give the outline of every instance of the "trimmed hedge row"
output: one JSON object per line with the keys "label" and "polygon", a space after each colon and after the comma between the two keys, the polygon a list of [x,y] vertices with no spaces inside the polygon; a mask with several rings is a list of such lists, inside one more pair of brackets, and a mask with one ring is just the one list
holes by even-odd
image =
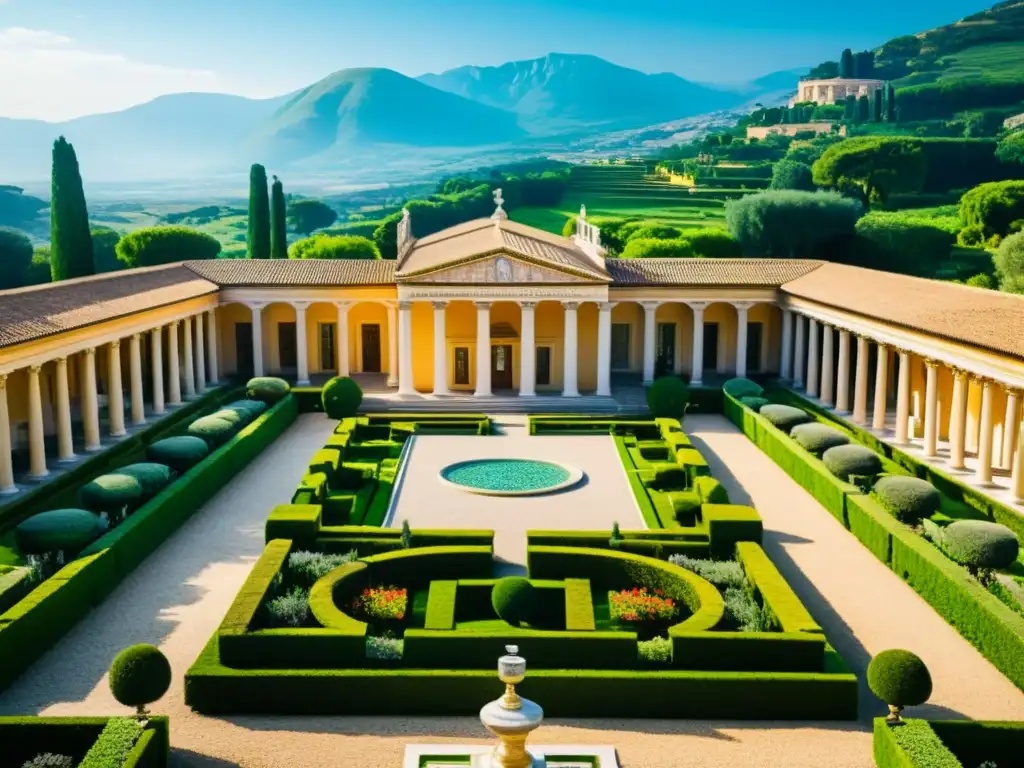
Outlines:
{"label": "trimmed hedge row", "polygon": [[930,724],[925,720],[906,719],[900,727],[895,728],[889,725],[884,718],[875,718],[873,725],[873,756],[877,768],[965,768],[932,729]]}
{"label": "trimmed hedge row", "polygon": [[975,768],[984,764],[990,764],[1001,767],[1019,765],[1024,749],[1024,721],[976,721],[964,720],[930,721],[907,718],[901,727],[895,728],[888,725],[882,717],[874,720],[873,737],[873,752],[877,768]]}
{"label": "trimmed hedge row", "polygon": [[[103,737],[103,729],[114,718],[100,717],[50,717],[17,716],[13,717],[0,717],[0,742],[3,746],[2,762],[4,766],[19,766],[43,752],[70,756],[77,764]],[[145,729],[126,759],[116,768],[164,768],[169,762],[169,721],[167,717],[151,716]]]}
{"label": "trimmed hedge row", "polygon": [[565,627],[567,631],[592,631],[596,629],[590,579],[566,578],[564,582],[565,602]]}

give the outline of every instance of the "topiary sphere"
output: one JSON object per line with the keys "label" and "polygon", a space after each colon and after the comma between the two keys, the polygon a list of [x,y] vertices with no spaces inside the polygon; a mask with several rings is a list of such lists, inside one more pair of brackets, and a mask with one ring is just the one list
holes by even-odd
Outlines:
{"label": "topiary sphere", "polygon": [[216,418],[231,424],[236,430],[241,428],[249,419],[249,415],[241,409],[224,408],[210,415],[209,418]]}
{"label": "topiary sphere", "polygon": [[290,391],[290,385],[283,379],[272,377],[256,377],[249,380],[246,386],[246,394],[248,398],[259,400],[269,404],[275,403],[287,396]]}
{"label": "topiary sphere", "polygon": [[232,410],[242,415],[243,417],[254,418],[267,409],[267,404],[261,401],[257,400],[246,399],[232,402],[224,407],[224,410]]}
{"label": "topiary sphere", "polygon": [[802,410],[791,406],[779,404],[769,404],[761,407],[759,413],[774,426],[787,434],[797,425],[813,421],[813,417]]}
{"label": "topiary sphere", "polygon": [[129,647],[120,652],[112,662],[109,672],[110,688],[116,700],[123,705],[137,708],[141,711],[147,705],[159,700],[167,691],[171,683],[172,675],[171,667],[165,655],[155,646],[148,644],[137,644]]}
{"label": "topiary sphere", "polygon": [[197,419],[190,424],[187,430],[188,434],[203,439],[211,449],[224,444],[237,432],[238,427],[229,421],[213,415]]}
{"label": "topiary sphere", "polygon": [[656,418],[673,418],[681,421],[684,417],[689,398],[689,388],[679,376],[669,375],[656,379],[647,390],[646,397],[648,407],[652,415]]}
{"label": "topiary sphere", "polygon": [[740,403],[755,412],[759,412],[761,408],[771,404],[771,401],[761,396],[745,396],[738,399]]}
{"label": "topiary sphere", "polygon": [[325,384],[322,390],[321,398],[324,411],[329,418],[338,420],[355,416],[363,398],[363,392],[359,384],[349,377],[334,377]]}
{"label": "topiary sphere", "polygon": [[872,692],[887,705],[900,709],[906,706],[915,706],[925,703],[932,693],[932,682],[929,671],[923,661],[916,654],[899,648],[881,652],[872,658],[867,671],[868,684]]}
{"label": "topiary sphere", "polygon": [[884,507],[899,520],[909,524],[913,524],[936,513],[941,506],[941,495],[928,481],[915,477],[891,475],[880,478],[875,484],[872,490]]}
{"label": "topiary sphere", "polygon": [[850,438],[838,430],[823,424],[814,422],[795,426],[790,433],[791,437],[807,451],[817,456],[821,456],[826,450],[838,446],[850,444]]}
{"label": "topiary sphere", "polygon": [[741,400],[746,397],[759,397],[763,395],[764,391],[762,387],[752,380],[745,378],[734,378],[727,381],[723,384],[723,391],[734,398]]}
{"label": "topiary sphere", "polygon": [[164,464],[181,473],[185,472],[208,455],[209,448],[205,440],[195,436],[178,436],[163,439],[152,444],[147,448],[147,455],[150,460],[157,463]]}
{"label": "topiary sphere", "polygon": [[881,460],[872,450],[860,445],[851,444],[833,447],[824,452],[822,460],[827,468],[837,477],[846,482],[852,482],[851,478],[858,476],[876,477],[882,470]]}
{"label": "topiary sphere", "polygon": [[32,516],[21,522],[15,529],[15,538],[20,552],[25,555],[45,555],[54,551],[76,552],[97,538],[105,529],[105,524],[99,516],[89,511],[81,509],[59,509],[40,513]]}
{"label": "topiary sphere", "polygon": [[79,501],[82,507],[94,512],[119,512],[126,508],[132,508],[138,505],[145,495],[143,486],[137,478],[131,475],[117,472],[100,476],[79,488]]}
{"label": "topiary sphere", "polygon": [[536,602],[535,589],[528,579],[521,577],[506,577],[499,580],[492,589],[491,601],[494,609],[499,618],[514,626],[518,626],[529,621],[533,614]]}
{"label": "topiary sphere", "polygon": [[1004,569],[1009,567],[1016,561],[1019,550],[1019,540],[1012,530],[1001,524],[980,520],[958,520],[945,527],[942,534],[942,548],[950,558],[972,570],[981,568],[994,569]]}
{"label": "topiary sphere", "polygon": [[118,469],[116,473],[133,477],[142,485],[145,498],[151,498],[157,494],[170,483],[173,474],[171,468],[163,464],[148,462],[139,462]]}

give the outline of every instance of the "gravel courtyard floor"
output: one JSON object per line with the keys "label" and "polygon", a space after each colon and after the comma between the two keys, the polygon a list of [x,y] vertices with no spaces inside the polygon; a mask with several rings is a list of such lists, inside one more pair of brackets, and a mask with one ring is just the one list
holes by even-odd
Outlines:
{"label": "gravel courtyard floor", "polygon": [[[489,742],[476,718],[202,717],[187,710],[182,699],[182,677],[222,618],[262,548],[264,520],[271,506],[288,500],[312,453],[323,444],[334,425],[318,414],[306,415],[227,487],[0,698],[0,714],[94,715],[127,712],[112,700],[104,672],[118,649],[135,642],[155,642],[169,656],[176,675],[171,691],[155,711],[172,716],[173,765],[221,768],[228,766],[395,768],[408,742]],[[926,658],[935,680],[934,703],[914,710],[918,716],[1024,719],[1024,697],[900,580],[877,561],[821,507],[721,416],[689,418],[685,425],[736,502],[756,505],[766,521],[766,549],[853,668],[862,674],[870,654],[895,646],[907,646]],[[868,717],[883,711],[866,695],[858,723],[802,723],[630,720],[550,721],[535,734],[537,744],[614,744],[626,768],[868,768],[872,766]]]}

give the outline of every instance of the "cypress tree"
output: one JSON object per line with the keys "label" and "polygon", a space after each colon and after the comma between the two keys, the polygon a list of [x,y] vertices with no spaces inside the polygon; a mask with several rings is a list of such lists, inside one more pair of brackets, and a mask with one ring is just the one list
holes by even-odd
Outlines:
{"label": "cypress tree", "polygon": [[868,50],[856,54],[854,60],[854,73],[855,77],[863,79],[873,78],[874,72],[874,52]]}
{"label": "cypress tree", "polygon": [[839,67],[839,78],[853,78],[855,75],[855,70],[854,57],[851,49],[847,48],[842,51]]}
{"label": "cypress tree", "polygon": [[849,121],[854,121],[856,118],[856,97],[851,94],[846,96],[844,104],[844,120]]}
{"label": "cypress tree", "polygon": [[248,258],[257,259],[271,258],[270,214],[266,172],[264,166],[257,164],[252,164],[250,174],[250,192],[247,243],[248,241]]}
{"label": "cypress tree", "polygon": [[875,90],[873,94],[872,113],[872,121],[877,123],[883,121],[883,92],[880,88]]}
{"label": "cypress tree", "polygon": [[857,101],[857,113],[856,120],[860,123],[865,123],[869,121],[871,108],[869,98],[865,95],[861,95]]}
{"label": "cypress tree", "polygon": [[282,182],[274,175],[271,191],[271,258],[280,259],[288,258],[287,250],[286,205]]}
{"label": "cypress tree", "polygon": [[72,145],[62,135],[54,142],[52,156],[53,160],[51,183],[51,275],[53,282],[95,274],[93,247],[83,186],[76,154]]}
{"label": "cypress tree", "polygon": [[891,83],[887,83],[886,86],[885,109],[885,118],[887,122],[896,122],[897,118],[896,113],[896,95],[895,90]]}

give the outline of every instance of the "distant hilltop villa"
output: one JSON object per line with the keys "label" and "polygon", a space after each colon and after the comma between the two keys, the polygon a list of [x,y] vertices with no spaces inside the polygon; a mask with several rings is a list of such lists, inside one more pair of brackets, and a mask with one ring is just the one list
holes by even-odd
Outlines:
{"label": "distant hilltop villa", "polygon": [[875,92],[885,87],[885,81],[871,78],[831,78],[825,79],[801,80],[796,94],[790,99],[787,105],[791,108],[798,103],[807,102],[816,102],[820,104],[832,104],[844,100],[850,96],[857,98],[864,95],[872,99]]}

